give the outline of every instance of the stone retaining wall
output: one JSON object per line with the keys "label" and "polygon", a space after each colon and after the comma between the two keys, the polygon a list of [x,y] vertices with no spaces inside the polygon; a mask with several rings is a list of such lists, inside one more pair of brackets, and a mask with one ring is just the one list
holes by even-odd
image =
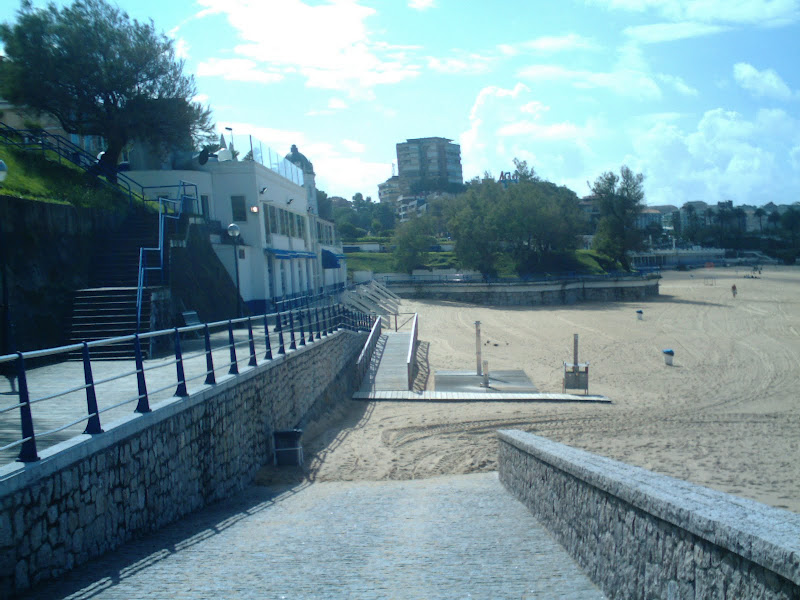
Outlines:
{"label": "stone retaining wall", "polygon": [[499,466],[501,482],[522,501],[585,570],[609,598],[686,599],[800,599],[800,515],[654,473],[519,431],[500,431]]}
{"label": "stone retaining wall", "polygon": [[273,449],[272,431],[293,428],[337,402],[348,399],[360,384],[356,362],[368,334],[341,331],[256,367],[240,367],[240,376],[220,377],[219,383],[182,399],[176,397],[154,406],[151,414],[135,414],[106,426],[105,434],[81,435],[41,452],[41,461],[24,465],[18,463],[0,467],[0,597],[6,598],[42,580],[53,578],[137,536],[160,528],[205,505],[234,494],[252,482],[257,471],[271,460]]}
{"label": "stone retaining wall", "polygon": [[386,286],[393,292],[404,298],[420,300],[446,300],[487,305],[508,306],[568,305],[580,302],[639,301],[659,295],[659,285],[657,280],[646,280],[636,279],[613,281],[571,281],[548,283],[460,283],[456,282],[411,284],[412,283],[390,283]]}

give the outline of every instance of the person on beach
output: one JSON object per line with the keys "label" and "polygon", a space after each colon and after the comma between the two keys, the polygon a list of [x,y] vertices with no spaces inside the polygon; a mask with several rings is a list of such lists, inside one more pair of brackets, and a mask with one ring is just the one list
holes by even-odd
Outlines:
{"label": "person on beach", "polygon": [[735,284],[733,284],[731,288],[731,290],[733,298],[736,298],[737,292],[737,288]]}

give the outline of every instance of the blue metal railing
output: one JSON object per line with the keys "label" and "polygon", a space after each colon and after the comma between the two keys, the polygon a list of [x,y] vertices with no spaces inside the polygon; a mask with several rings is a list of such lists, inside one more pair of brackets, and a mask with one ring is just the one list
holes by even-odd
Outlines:
{"label": "blue metal railing", "polygon": [[[0,407],[0,431],[10,431],[9,415],[18,410],[21,438],[6,441],[0,449],[0,465],[3,453],[19,448],[18,461],[29,462],[39,460],[37,441],[48,437],[51,445],[67,438],[53,439],[57,434],[86,422],[84,434],[102,434],[101,415],[136,402],[135,413],[151,412],[150,403],[158,394],[162,398],[185,397],[190,394],[189,384],[201,379],[204,385],[216,385],[218,371],[226,368],[229,375],[239,375],[240,362],[247,360],[247,366],[254,367],[273,360],[273,354],[284,355],[300,346],[309,345],[332,334],[337,330],[368,331],[375,325],[375,317],[348,309],[340,305],[316,307],[287,311],[87,342],[54,348],[0,356],[0,363],[14,363],[19,386],[16,403]],[[60,390],[49,390],[44,396],[34,397],[30,389],[36,386],[36,370],[28,370],[25,363],[36,359],[64,357],[77,349],[82,353],[83,378],[80,384],[67,384]],[[109,362],[103,361],[103,369],[95,368],[91,359],[92,351],[99,348],[132,342],[135,349],[133,364],[120,361],[112,363],[121,372],[107,373]],[[75,400],[73,395],[82,392],[85,396],[85,410],[58,423],[50,423],[44,431],[34,429],[33,409],[46,402],[52,402],[40,413],[41,417],[57,414],[65,404]],[[141,350],[142,342],[154,338],[167,338],[174,345],[174,356],[144,361]],[[137,392],[129,397],[122,389],[134,379]],[[258,329],[263,325],[263,341],[255,342],[254,323]],[[219,366],[215,366],[214,351],[231,356],[228,361],[215,360]],[[191,343],[202,348],[185,354],[182,347]],[[246,346],[247,358],[237,358],[237,347]],[[175,368],[175,376],[163,376],[163,369]],[[106,396],[98,389],[111,383],[111,391]],[[188,339],[201,334],[203,341]],[[151,384],[159,387],[148,387],[148,373]],[[287,332],[292,344],[287,346]],[[157,377],[154,372],[161,369]]]}
{"label": "blue metal railing", "polygon": [[77,166],[86,172],[96,176],[98,181],[128,196],[129,207],[132,207],[135,195],[144,200],[144,192],[142,186],[123,172],[110,168],[84,149],[63,137],[41,130],[18,130],[0,121],[0,143],[24,149],[38,148],[43,152],[50,150],[58,156],[59,162],[63,159]]}
{"label": "blue metal railing", "polygon": [[[176,186],[151,186],[143,188],[143,194],[147,190],[157,189],[161,190],[176,188],[180,199],[176,200],[160,196],[158,198],[158,247],[153,248],[141,247],[139,255],[139,266],[137,284],[137,332],[141,332],[141,318],[144,290],[148,284],[148,272],[157,271],[160,275],[160,284],[164,284],[165,260],[166,245],[165,241],[166,235],[166,219],[180,220],[188,201],[195,202],[194,208],[196,208],[197,194],[197,184],[181,181]],[[148,266],[148,254],[157,253],[157,266]],[[186,193],[189,190],[193,190],[193,194]]]}

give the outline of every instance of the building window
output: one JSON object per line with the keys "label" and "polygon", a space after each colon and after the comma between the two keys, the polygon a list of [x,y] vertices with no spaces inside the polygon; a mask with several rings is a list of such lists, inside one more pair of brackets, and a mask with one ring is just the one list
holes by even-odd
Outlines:
{"label": "building window", "polygon": [[277,234],[279,232],[279,228],[276,208],[273,205],[268,206],[269,222],[269,232],[273,234]]}
{"label": "building window", "polygon": [[245,202],[245,196],[240,196],[231,196],[231,201],[232,217],[233,221],[243,222],[247,220],[247,212]]}

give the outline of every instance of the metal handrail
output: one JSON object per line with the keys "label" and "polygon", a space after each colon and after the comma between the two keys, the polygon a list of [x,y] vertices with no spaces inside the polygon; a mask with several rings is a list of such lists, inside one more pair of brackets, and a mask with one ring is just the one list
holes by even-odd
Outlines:
{"label": "metal handrail", "polygon": [[[161,275],[161,284],[164,284],[165,226],[165,218],[179,219],[182,214],[183,200],[178,201],[162,197],[158,197],[158,247],[154,248],[141,247],[139,255],[139,268],[137,282],[137,298],[136,302],[137,320],[137,332],[141,332],[141,317],[144,289],[147,285],[147,271],[159,271]],[[158,252],[159,258],[159,267],[147,267],[147,252]],[[196,192],[196,185],[182,181],[177,186],[183,192],[186,186],[194,186]],[[176,212],[170,216],[168,209],[171,205]],[[172,186],[159,186],[163,187],[174,187]]]}
{"label": "metal handrail", "polygon": [[[0,409],[0,419],[15,409],[20,411],[21,437],[1,447],[1,451],[21,446],[18,461],[29,462],[38,460],[36,440],[62,431],[83,422],[87,423],[84,434],[102,434],[100,417],[103,413],[137,401],[135,412],[142,413],[150,412],[150,397],[173,388],[175,397],[185,397],[189,395],[187,383],[205,377],[205,385],[216,385],[216,371],[227,367],[229,375],[237,376],[243,360],[250,368],[273,360],[271,337],[277,340],[277,354],[286,354],[300,346],[311,344],[341,328],[357,331],[379,328],[379,320],[371,315],[355,312],[337,304],[320,308],[308,307],[260,315],[116,337],[0,356],[0,364],[15,361],[19,383],[18,400],[14,405]],[[64,355],[78,350],[82,353],[84,385],[73,385],[32,398],[25,361]],[[84,391],[86,396],[86,412],[78,418],[44,431],[36,432],[30,408],[39,403],[56,400]],[[134,341],[135,350],[134,369],[127,365],[118,373],[106,374],[96,381],[93,376],[92,351],[101,348]],[[136,378],[138,394],[99,408],[97,398],[97,387],[132,377]],[[145,365],[140,351],[141,341],[167,336],[173,337],[175,347],[174,358]],[[175,378],[170,378],[167,385],[148,391],[146,375],[154,370],[175,367]],[[204,350],[184,355],[181,349],[181,336],[199,331],[203,332]],[[184,370],[184,361],[195,360],[206,358],[206,368],[200,374],[187,377]],[[259,362],[253,331],[253,323],[260,320],[264,326],[264,338],[260,345],[266,352]],[[229,341],[225,344],[212,346],[210,330],[227,330]],[[230,359],[227,364],[215,368],[213,352],[230,351]],[[237,357],[237,348],[247,347],[247,356]],[[236,336],[234,330],[247,332],[246,337]],[[285,333],[291,337],[292,345],[287,348]]]}
{"label": "metal handrail", "polygon": [[407,367],[408,389],[409,391],[413,390],[414,371],[416,354],[416,348],[418,340],[418,314],[414,314],[412,329],[410,339],[409,348],[407,356]]}

